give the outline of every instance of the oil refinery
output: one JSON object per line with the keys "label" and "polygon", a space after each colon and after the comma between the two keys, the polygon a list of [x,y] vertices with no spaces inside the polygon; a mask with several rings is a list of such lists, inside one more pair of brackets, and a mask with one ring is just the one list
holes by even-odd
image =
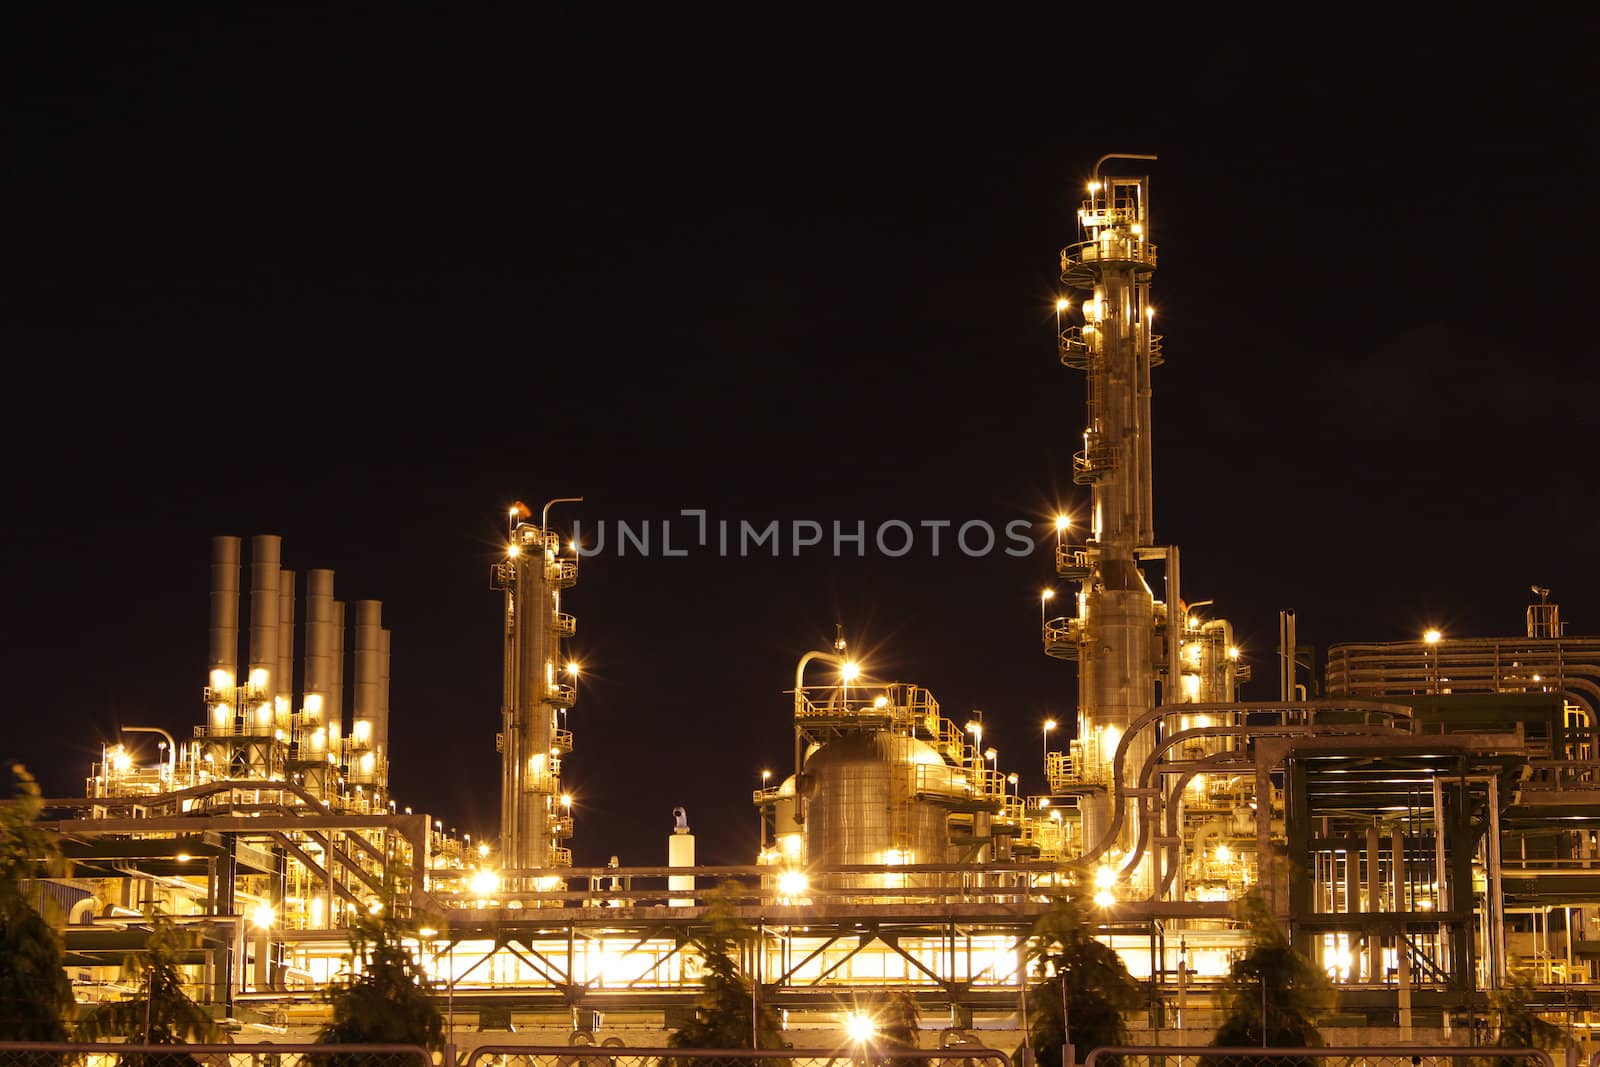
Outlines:
{"label": "oil refinery", "polygon": [[[1228,621],[1183,588],[1180,549],[1156,537],[1152,472],[1153,372],[1165,359],[1151,292],[1157,268],[1144,156],[1112,155],[1097,162],[1060,265],[1058,360],[1086,377],[1087,412],[1072,477],[1089,500],[1084,528],[1063,516],[1052,531],[1054,580],[1075,588],[1067,611],[1050,618],[1054,590],[1040,594],[1042,653],[1059,662],[1063,693],[1076,681],[1076,721],[1045,724],[1045,793],[1025,795],[973,715],[951,714],[918,682],[876,677],[843,636],[829,649],[794,648],[794,676],[771,680],[792,697],[793,744],[752,797],[752,812],[661,812],[662,863],[647,867],[573,865],[573,804],[562,785],[562,763],[574,750],[581,667],[570,651],[581,552],[556,519],[577,497],[509,509],[504,553],[488,578],[503,615],[503,700],[493,738],[502,766],[497,839],[460,838],[390,794],[390,765],[422,757],[423,740],[390,734],[390,635],[378,600],[338,601],[331,569],[288,570],[278,536],[217,536],[211,544],[208,667],[191,737],[161,734],[154,763],[109,745],[78,797],[49,799],[47,816],[72,868],[46,887],[65,913],[68,966],[80,1003],[118,997],[121,957],[142,947],[144,910],[158,905],[199,937],[183,964],[198,998],[243,1034],[309,1036],[328,1014],[321,992],[348,961],[351,918],[387,907],[419,922],[418,951],[446,1000],[453,1043],[657,1043],[691,1011],[700,986],[692,945],[710,890],[735,882],[738,913],[758,931],[742,965],[803,1046],[837,1035],[858,997],[893,988],[918,1000],[926,1047],[978,1043],[1008,1050],[1022,1043],[1027,939],[1061,890],[1091,904],[1099,933],[1144,985],[1146,1009],[1128,1020],[1134,1037],[1203,1045],[1219,1020],[1217,985],[1246,943],[1236,903],[1257,892],[1339,992],[1322,1032],[1342,1041],[1466,1043],[1512,973],[1532,976],[1542,1008],[1587,1044],[1600,1005],[1600,769],[1594,712],[1600,701],[1600,637],[1569,637],[1549,589],[1533,587],[1525,618],[1506,635],[1419,634],[1412,642],[1334,644],[1319,671],[1282,612],[1275,678],[1252,677]],[[694,820],[747,820],[753,831],[747,865],[696,865]]]}

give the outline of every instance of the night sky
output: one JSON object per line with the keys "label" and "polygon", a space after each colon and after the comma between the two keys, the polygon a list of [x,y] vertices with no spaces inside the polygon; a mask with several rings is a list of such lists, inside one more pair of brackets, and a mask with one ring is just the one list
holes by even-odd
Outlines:
{"label": "night sky", "polygon": [[[879,522],[1031,520],[1042,542],[1058,505],[1083,516],[1087,496],[1069,477],[1084,421],[1082,373],[1058,365],[1052,339],[1058,263],[1092,162],[1105,151],[1148,152],[1159,263],[1153,294],[1168,362],[1155,372],[1156,535],[1183,548],[1184,593],[1231,619],[1259,676],[1244,696],[1272,698],[1277,611],[1293,607],[1306,643],[1520,633],[1529,584],[1552,586],[1574,634],[1600,630],[1594,468],[1594,96],[1578,26],[1444,28],[1383,38],[1354,26],[1268,40],[1206,34],[1116,45],[1110,21],[1009,18],[876,32],[865,25],[714,23],[675,10],[650,21],[511,20],[486,8],[409,22],[389,14],[181,13],[65,5],[10,27],[12,84],[4,99],[8,170],[4,554],[6,743],[58,795],[81,795],[89,764],[119,724],[160,725],[186,736],[202,716],[210,536],[282,534],[286,568],[332,567],[340,599],[380,598],[393,636],[392,782],[397,798],[477,836],[495,828],[501,601],[486,582],[512,500],[585,495],[566,518],[652,523],[655,553],[590,558],[565,607],[577,615],[584,675],[566,776],[577,798],[577,863],[663,863],[675,805],[687,806],[704,863],[751,861],[761,768],[787,772],[793,663],[842,627],[872,674],[927,685],[959,723],[980,708],[1002,765],[1042,785],[1040,720],[1071,717],[1074,671],[1038,651],[1039,591],[1053,579],[1049,554],[971,558],[945,544],[886,559],[869,540]],[[695,530],[685,507],[722,521],[867,524],[866,558],[834,558],[829,543],[781,557],[660,556],[659,522],[672,519],[675,546]]]}

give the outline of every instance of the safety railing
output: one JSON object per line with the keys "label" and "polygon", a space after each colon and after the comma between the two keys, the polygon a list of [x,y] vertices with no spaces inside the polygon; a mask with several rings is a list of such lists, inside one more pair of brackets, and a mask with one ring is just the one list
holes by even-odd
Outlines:
{"label": "safety railing", "polygon": [[302,1044],[284,1043],[146,1045],[114,1043],[34,1043],[0,1042],[0,1067],[198,1067],[404,1067],[433,1067],[433,1055],[419,1046],[392,1044]]}
{"label": "safety railing", "polygon": [[1063,544],[1058,546],[1056,552],[1056,569],[1059,577],[1072,579],[1087,576],[1092,568],[1088,551]]}
{"label": "safety railing", "polygon": [[570,707],[576,703],[576,689],[575,685],[560,683],[548,685],[544,700],[544,702],[562,707]]}
{"label": "safety railing", "polygon": [[1085,1067],[1450,1067],[1476,1067],[1480,1064],[1511,1065],[1518,1067],[1555,1067],[1551,1055],[1543,1050],[1462,1046],[1371,1046],[1354,1047],[1274,1048],[1186,1046],[1135,1046],[1098,1048],[1089,1054]]}
{"label": "safety railing", "polygon": [[1043,630],[1043,644],[1046,654],[1059,659],[1077,659],[1081,621],[1075,617],[1059,617],[1046,621]]}
{"label": "safety railing", "polygon": [[552,630],[558,637],[571,638],[575,636],[576,626],[576,621],[573,615],[565,613],[555,613],[552,618]]}
{"label": "safety railing", "polygon": [[618,1038],[609,1038],[599,1045],[547,1046],[485,1045],[472,1050],[464,1067],[757,1067],[767,1061],[775,1067],[850,1067],[854,1065],[937,1065],[941,1067],[1010,1067],[1010,1059],[1000,1050],[970,1046],[926,1050],[885,1048],[869,1043],[856,1043],[833,1049],[711,1049],[623,1046]]}
{"label": "safety railing", "polygon": [[1091,364],[1092,353],[1083,335],[1083,327],[1076,325],[1063,328],[1058,337],[1058,347],[1061,364],[1073,369],[1087,370]]}
{"label": "safety railing", "polygon": [[1061,268],[1064,275],[1069,275],[1099,264],[1139,264],[1154,268],[1157,261],[1157,250],[1154,244],[1134,235],[1112,231],[1101,234],[1098,239],[1081,242],[1064,248],[1061,253]]}
{"label": "safety railing", "polygon": [[1077,452],[1073,456],[1073,477],[1076,484],[1084,485],[1093,484],[1101,480],[1118,465],[1118,449],[1111,445],[1097,445]]}
{"label": "safety railing", "polygon": [[577,559],[560,559],[558,560],[548,560],[545,565],[545,581],[560,588],[566,588],[575,584],[577,577]]}

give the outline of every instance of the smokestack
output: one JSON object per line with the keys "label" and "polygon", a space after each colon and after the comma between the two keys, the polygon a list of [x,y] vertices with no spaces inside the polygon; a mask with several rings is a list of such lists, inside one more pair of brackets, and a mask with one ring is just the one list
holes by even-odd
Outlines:
{"label": "smokestack", "polygon": [[326,733],[319,742],[316,734],[334,714],[331,705],[334,636],[332,622],[334,571],[325,569],[312,569],[306,573],[305,634],[301,751],[313,753],[321,759],[328,750]]}
{"label": "smokestack", "polygon": [[[278,691],[278,624],[281,538],[274,535],[259,535],[252,538],[251,563],[249,670],[248,684],[254,689],[252,706],[247,713],[256,726],[271,725],[273,699]],[[260,709],[264,703],[266,710],[264,716]]]}
{"label": "smokestack", "polygon": [[293,677],[295,604],[295,571],[282,569],[280,573],[279,587],[277,668],[275,674],[275,719],[278,726],[287,734],[291,728],[294,692]]}
{"label": "smokestack", "polygon": [[353,747],[363,753],[352,762],[352,771],[369,781],[376,772],[377,756],[373,751],[376,722],[381,710],[381,602],[376,600],[362,600],[355,603],[356,615],[354,641],[354,699],[352,739]]}
{"label": "smokestack", "polygon": [[216,701],[232,700],[230,691],[237,680],[238,663],[240,579],[240,538],[231,536],[212,537],[208,682]]}

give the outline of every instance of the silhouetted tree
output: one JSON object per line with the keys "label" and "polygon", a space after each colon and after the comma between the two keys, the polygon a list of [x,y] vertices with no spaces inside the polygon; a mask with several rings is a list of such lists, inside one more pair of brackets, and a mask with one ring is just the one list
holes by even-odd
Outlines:
{"label": "silhouetted tree", "polygon": [[[434,983],[425,973],[406,940],[420,938],[416,926],[385,911],[378,915],[363,915],[350,927],[351,970],[334,981],[326,995],[333,1008],[333,1021],[322,1028],[317,1041],[329,1044],[410,1044],[436,1050],[444,1045],[443,1020],[434,997]],[[353,1057],[329,1056],[330,1065],[351,1062]]]}
{"label": "silhouetted tree", "polygon": [[[1499,1017],[1499,1032],[1495,1045],[1500,1048],[1529,1048],[1549,1050],[1564,1049],[1573,1046],[1573,1040],[1557,1025],[1541,1017],[1534,1007],[1536,988],[1530,977],[1513,972],[1505,985],[1490,994],[1491,1007]],[[1521,1061],[1507,1057],[1494,1061],[1497,1067],[1516,1067]]]}
{"label": "silhouetted tree", "polygon": [[[1253,892],[1240,901],[1240,917],[1251,935],[1248,952],[1232,965],[1225,992],[1228,1013],[1211,1043],[1215,1047],[1319,1047],[1323,1041],[1314,1019],[1332,1006],[1332,989],[1326,975],[1292,945],[1260,895]],[[1200,1067],[1225,1067],[1233,1062],[1227,1057],[1205,1057]]]}
{"label": "silhouetted tree", "polygon": [[742,947],[753,944],[757,933],[737,916],[735,902],[743,887],[731,881],[708,894],[705,927],[694,938],[701,964],[701,994],[695,1006],[694,1017],[669,1035],[667,1045],[676,1048],[753,1048],[773,1049],[783,1047],[781,1023],[775,1010],[766,1004],[753,1005],[750,982],[740,973],[737,958]]}
{"label": "silhouetted tree", "polygon": [[55,840],[36,825],[43,801],[36,781],[20,763],[10,766],[16,797],[0,804],[0,1041],[66,1041],[75,999],[63,965],[63,942],[53,914],[44,914],[35,906],[26,887],[30,879],[62,874],[63,863]]}
{"label": "silhouetted tree", "polygon": [[1052,1067],[1061,1064],[1065,1037],[1070,1036],[1077,1062],[1083,1062],[1094,1049],[1129,1043],[1123,1013],[1137,1008],[1141,1002],[1139,986],[1115,952],[1095,938],[1076,903],[1063,895],[1035,924],[1027,954],[1039,979],[1029,990],[1029,1031],[1037,1062]]}
{"label": "silhouetted tree", "polygon": [[[123,964],[123,981],[139,990],[133,997],[97,1006],[86,1013],[78,1027],[79,1040],[98,1041],[114,1038],[137,1044],[170,1045],[218,1042],[222,1035],[211,1016],[185,992],[180,957],[195,946],[196,939],[155,906],[146,911],[149,930],[144,951],[128,955]],[[128,1055],[119,1059],[119,1067],[174,1067],[196,1064],[192,1058]]]}

